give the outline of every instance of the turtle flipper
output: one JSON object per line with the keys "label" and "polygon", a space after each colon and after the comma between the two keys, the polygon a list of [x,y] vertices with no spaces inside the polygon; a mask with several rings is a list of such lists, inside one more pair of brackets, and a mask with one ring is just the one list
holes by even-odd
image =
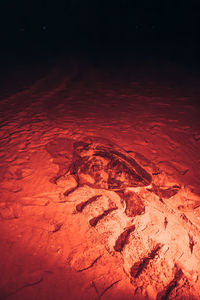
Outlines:
{"label": "turtle flipper", "polygon": [[146,190],[153,192],[154,193],[161,198],[168,199],[177,194],[180,189],[180,186],[176,185],[164,189],[160,187],[155,185],[156,184],[152,184],[152,188]]}

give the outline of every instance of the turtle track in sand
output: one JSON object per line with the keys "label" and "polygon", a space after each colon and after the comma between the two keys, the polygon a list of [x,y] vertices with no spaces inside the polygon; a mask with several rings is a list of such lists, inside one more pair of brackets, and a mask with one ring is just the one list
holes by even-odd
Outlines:
{"label": "turtle track in sand", "polygon": [[[85,245],[81,245],[76,251],[72,251],[69,261],[72,268],[79,272],[90,272],[91,280],[94,284],[93,288],[95,296],[91,299],[103,299],[110,289],[120,292],[120,284],[127,280],[131,285],[131,299],[199,299],[199,291],[200,281],[199,277],[200,261],[200,231],[199,226],[190,220],[185,213],[183,201],[189,198],[191,202],[195,203],[199,201],[198,197],[180,187],[178,183],[163,186],[163,182],[167,182],[167,176],[152,163],[145,167],[130,154],[111,142],[94,138],[88,138],[82,141],[75,142],[72,163],[64,175],[56,178],[55,183],[59,186],[60,182],[64,183],[66,191],[61,200],[71,202],[71,212],[74,217],[74,221],[84,225]],[[97,287],[99,281],[95,279],[97,271],[105,261],[105,256],[124,270],[115,276],[109,271],[110,276],[113,280],[108,287],[101,291]],[[75,182],[70,180],[75,177]],[[85,299],[83,295],[81,299]]]}

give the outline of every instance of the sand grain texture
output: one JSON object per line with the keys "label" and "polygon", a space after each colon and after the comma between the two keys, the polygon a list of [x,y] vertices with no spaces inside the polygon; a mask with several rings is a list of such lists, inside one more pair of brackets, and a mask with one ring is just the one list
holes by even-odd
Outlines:
{"label": "sand grain texture", "polygon": [[[78,60],[74,66],[56,67],[52,73],[35,83],[25,91],[19,92],[1,100],[2,108],[0,134],[0,186],[1,190],[0,209],[0,267],[2,275],[0,279],[0,299],[18,300],[19,299],[42,300],[65,299],[75,300],[138,299],[184,299],[199,299],[200,275],[200,152],[200,131],[198,97],[197,90],[193,93],[187,82],[187,74],[183,75],[184,84],[162,80],[162,76],[148,77],[148,70],[143,62],[140,72],[134,68],[134,63],[125,66],[129,69],[108,66],[94,65],[88,61],[79,65]],[[132,217],[125,214],[125,205],[120,196],[114,191],[89,187],[85,185],[77,188],[75,177],[66,174],[73,157],[73,143],[88,136],[107,138],[127,151],[140,162],[149,173],[154,167],[154,184],[166,189],[174,185],[178,192],[164,197],[162,193],[153,193],[144,187],[136,188],[132,191],[145,203],[145,213]],[[73,191],[65,195],[66,190]],[[173,64],[170,71],[174,73]]]}

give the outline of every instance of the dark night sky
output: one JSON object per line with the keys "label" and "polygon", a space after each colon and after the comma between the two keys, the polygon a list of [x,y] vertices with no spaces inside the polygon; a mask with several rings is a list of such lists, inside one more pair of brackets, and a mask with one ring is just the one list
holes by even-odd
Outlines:
{"label": "dark night sky", "polygon": [[7,39],[18,38],[20,34],[30,39],[34,39],[46,35],[46,39],[60,39],[67,40],[75,38],[89,38],[93,40],[109,39],[128,40],[136,38],[143,40],[162,40],[191,41],[196,44],[199,40],[199,23],[200,15],[198,6],[195,1],[178,0],[165,0],[161,1],[157,0],[140,0],[136,1],[130,0],[67,0],[48,1],[46,0],[29,1],[25,0],[18,1],[4,0],[0,0],[1,36]]}

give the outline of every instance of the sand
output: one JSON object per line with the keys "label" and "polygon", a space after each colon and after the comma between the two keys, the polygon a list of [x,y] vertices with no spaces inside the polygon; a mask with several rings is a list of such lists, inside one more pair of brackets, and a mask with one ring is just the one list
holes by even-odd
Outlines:
{"label": "sand", "polygon": [[[164,59],[139,58],[121,61],[120,57],[102,59],[72,56],[69,62],[60,60],[41,78],[17,92],[11,90],[10,95],[1,99],[0,156],[0,185],[1,189],[0,210],[0,299],[16,300],[21,299],[38,300],[65,299],[69,300],[124,299],[199,299],[200,275],[200,129],[199,79],[195,73],[189,72],[187,68]],[[107,138],[127,151],[137,152],[152,161],[161,171],[158,182],[163,188],[175,185],[180,187],[179,193],[169,199],[161,199],[144,188],[134,191],[145,201],[146,209],[144,214],[133,218],[126,217],[123,204],[116,192],[92,188],[87,186],[78,188],[68,196],[63,195],[67,188],[77,186],[73,176],[61,177],[56,185],[52,179],[58,174],[64,174],[72,160],[73,142],[81,140],[87,136]],[[114,247],[117,239],[126,228],[135,225],[135,230],[131,232],[126,244],[121,251],[115,251]],[[118,206],[117,210],[111,212],[94,227],[90,226],[89,220],[100,214],[109,207],[110,201]],[[100,198],[80,212],[76,213],[76,205],[98,194]]]}

